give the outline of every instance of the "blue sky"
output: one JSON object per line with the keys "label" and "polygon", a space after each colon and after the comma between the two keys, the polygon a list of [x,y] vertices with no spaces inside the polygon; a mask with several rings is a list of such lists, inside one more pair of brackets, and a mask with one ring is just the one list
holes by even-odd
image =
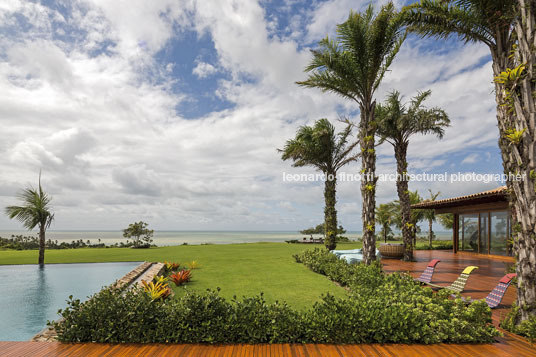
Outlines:
{"label": "blue sky", "polygon": [[[4,127],[0,148],[0,205],[14,204],[14,194],[28,183],[35,183],[42,168],[44,186],[54,196],[55,229],[121,229],[134,220],[143,220],[160,230],[296,230],[322,222],[322,182],[283,182],[283,173],[314,173],[312,168],[294,169],[275,152],[300,127],[324,116],[335,121],[340,115],[358,119],[357,107],[341,98],[312,89],[299,88],[294,82],[306,78],[303,69],[310,59],[309,50],[348,16],[350,9],[361,10],[369,3],[365,1],[330,0],[324,1],[170,1],[48,1],[36,2],[11,0],[0,3],[0,118]],[[454,38],[447,41],[424,40],[410,35],[377,93],[377,101],[383,100],[389,91],[397,89],[408,99],[420,90],[433,90],[427,105],[444,107],[453,122],[442,141],[432,137],[415,137],[409,148],[410,172],[450,172],[502,173],[497,137],[491,65],[488,50],[480,44],[463,45]],[[350,230],[360,230],[361,200],[358,183],[341,182],[338,188],[340,222]],[[500,182],[411,182],[409,186],[425,195],[428,189],[441,192],[443,198],[495,188]],[[385,144],[378,148],[378,173],[392,173],[395,169],[392,148]],[[387,202],[397,197],[394,182],[380,183],[377,202]],[[17,229],[19,224],[0,216],[0,229]],[[359,163],[344,168],[347,173],[359,173]]]}

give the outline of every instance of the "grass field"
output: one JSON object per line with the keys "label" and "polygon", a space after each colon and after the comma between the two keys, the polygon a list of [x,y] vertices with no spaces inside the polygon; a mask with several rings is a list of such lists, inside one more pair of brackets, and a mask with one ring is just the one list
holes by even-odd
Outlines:
{"label": "grass field", "polygon": [[[199,264],[199,268],[194,270],[192,281],[183,287],[175,288],[176,294],[180,296],[187,290],[204,291],[209,288],[221,288],[220,294],[224,297],[230,299],[235,295],[239,297],[253,295],[263,292],[267,302],[284,301],[297,308],[306,308],[318,300],[323,293],[329,293],[341,297],[347,294],[345,290],[337,286],[323,276],[312,272],[303,265],[295,262],[291,255],[301,250],[311,248],[311,245],[306,245],[279,243],[252,243],[248,244],[175,246],[144,249],[112,248],[90,248],[63,250],[47,250],[45,256],[45,263],[113,262],[124,261],[172,261],[184,264],[196,260]],[[36,264],[38,251],[34,250],[25,251],[0,251],[0,264]],[[355,243],[340,245],[344,249],[352,249],[360,245]]]}
{"label": "grass field", "polygon": [[[317,301],[322,294],[327,293],[342,297],[346,294],[345,290],[335,285],[323,276],[312,272],[303,265],[295,262],[291,255],[302,250],[322,246],[317,244],[312,245],[277,243],[251,243],[247,244],[173,246],[144,249],[114,248],[89,248],[58,250],[46,250],[45,259],[46,264],[59,263],[85,263],[100,262],[145,261],[159,262],[170,261],[185,264],[194,260],[198,262],[199,268],[194,270],[192,281],[183,287],[174,288],[176,294],[180,296],[189,290],[202,291],[209,289],[221,288],[220,294],[226,298],[249,296],[263,292],[267,302],[284,301],[297,308],[305,308]],[[37,262],[38,250],[19,251],[11,250],[0,251],[0,265],[11,264],[33,264]],[[339,243],[336,249],[352,249],[361,247],[361,243]]]}

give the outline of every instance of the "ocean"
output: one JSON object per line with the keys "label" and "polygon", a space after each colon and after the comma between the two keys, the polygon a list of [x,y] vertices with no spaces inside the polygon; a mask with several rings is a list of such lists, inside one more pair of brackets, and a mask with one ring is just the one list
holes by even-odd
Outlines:
{"label": "ocean", "polygon": [[[282,242],[295,239],[300,240],[306,235],[291,231],[154,231],[153,243],[159,246],[163,246],[180,245],[185,243],[190,244],[220,244],[243,243],[266,242]],[[81,239],[85,241],[90,240],[93,245],[100,242],[108,245],[120,242],[126,242],[126,238],[123,238],[122,231],[61,231],[49,230],[46,234],[46,239],[56,240],[60,242],[68,242]],[[0,231],[0,237],[5,238],[9,238],[13,235],[38,236],[36,231]],[[437,240],[450,240],[451,236],[451,232],[435,232]],[[361,232],[347,232],[345,235],[351,240],[358,240],[361,236]],[[421,236],[427,234],[424,231]]]}

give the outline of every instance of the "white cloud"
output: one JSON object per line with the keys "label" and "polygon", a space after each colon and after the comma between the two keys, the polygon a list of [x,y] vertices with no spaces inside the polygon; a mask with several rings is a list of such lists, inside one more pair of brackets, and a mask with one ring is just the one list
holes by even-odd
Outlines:
{"label": "white cloud", "polygon": [[196,75],[198,78],[202,79],[208,77],[213,74],[217,72],[217,70],[214,66],[210,64],[205,62],[199,61],[196,66],[193,70],[192,73]]}
{"label": "white cloud", "polygon": [[474,153],[467,156],[463,159],[461,163],[464,164],[471,164],[476,163],[479,159],[479,155]]}
{"label": "white cloud", "polygon": [[[309,50],[302,45],[322,37],[347,16],[349,8],[366,4],[331,1],[321,3],[309,12],[296,14],[292,22],[297,25],[305,18],[312,20],[301,36],[295,24],[290,37],[273,36],[275,22],[266,19],[266,12],[256,1],[178,2],[170,1],[97,1],[73,3],[72,15],[65,18],[44,6],[14,1],[0,5],[0,19],[12,19],[14,12],[36,23],[31,29],[19,28],[16,22],[3,23],[16,35],[0,37],[0,48],[6,55],[0,57],[0,112],[3,130],[0,148],[0,206],[13,203],[13,190],[27,182],[36,183],[38,169],[43,169],[43,185],[53,194],[57,229],[119,229],[134,220],[144,219],[157,229],[294,229],[309,226],[323,216],[322,183],[290,183],[282,181],[282,173],[314,172],[311,168],[293,169],[289,162],[282,162],[277,152],[299,127],[321,117],[336,118],[338,113],[357,109],[355,105],[336,96],[298,87],[294,82],[306,78],[303,69],[310,59]],[[410,144],[410,167],[416,170],[444,165],[447,155],[469,148],[497,144],[490,67],[484,47],[475,45],[454,48],[450,51],[431,50],[420,42],[407,42],[377,95],[380,101],[389,90],[396,88],[409,97],[419,90],[431,88],[433,92],[429,105],[439,105],[447,110],[453,122],[442,142],[432,137],[416,137]],[[198,37],[211,36],[217,58],[196,64],[193,73],[199,77],[213,76],[219,79],[216,94],[233,104],[232,108],[186,120],[174,109],[189,98],[174,87],[178,80],[169,74],[191,63],[159,63],[156,55],[187,30],[197,31]],[[338,186],[339,216],[343,225],[351,229],[360,229],[360,204],[359,183],[343,183]],[[379,147],[378,173],[394,170],[391,146]],[[385,202],[397,195],[393,183],[380,183],[377,202]],[[51,24],[68,26],[74,41],[54,38]],[[0,216],[2,227],[17,228],[16,223]],[[345,167],[346,172],[359,172],[358,164]],[[426,192],[426,186],[411,183],[413,187]],[[230,75],[219,78],[220,71]],[[477,190],[482,187],[463,186]]]}

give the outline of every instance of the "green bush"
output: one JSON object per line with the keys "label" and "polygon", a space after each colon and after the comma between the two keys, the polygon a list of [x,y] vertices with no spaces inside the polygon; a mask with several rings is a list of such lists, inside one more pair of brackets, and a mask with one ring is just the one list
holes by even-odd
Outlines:
{"label": "green bush", "polygon": [[64,320],[50,323],[58,333],[58,339],[63,342],[220,343],[392,343],[489,342],[499,333],[491,324],[491,310],[482,300],[466,306],[460,299],[448,299],[449,292],[433,293],[431,289],[419,287],[407,274],[383,274],[379,262],[369,266],[362,264],[350,265],[321,248],[298,254],[295,258],[315,270],[348,287],[349,297],[341,298],[325,295],[307,311],[295,310],[282,302],[267,304],[262,295],[228,301],[218,295],[218,291],[208,291],[204,294],[188,293],[180,298],[153,301],[139,289],[126,291],[107,289],[102,290],[85,303],[70,298],[67,309],[59,311]]}
{"label": "green bush", "polygon": [[512,308],[506,317],[501,323],[500,326],[506,330],[519,335],[526,337],[532,341],[536,341],[536,317],[532,317],[518,324],[517,325],[520,315],[519,308],[515,302],[512,306]]}

